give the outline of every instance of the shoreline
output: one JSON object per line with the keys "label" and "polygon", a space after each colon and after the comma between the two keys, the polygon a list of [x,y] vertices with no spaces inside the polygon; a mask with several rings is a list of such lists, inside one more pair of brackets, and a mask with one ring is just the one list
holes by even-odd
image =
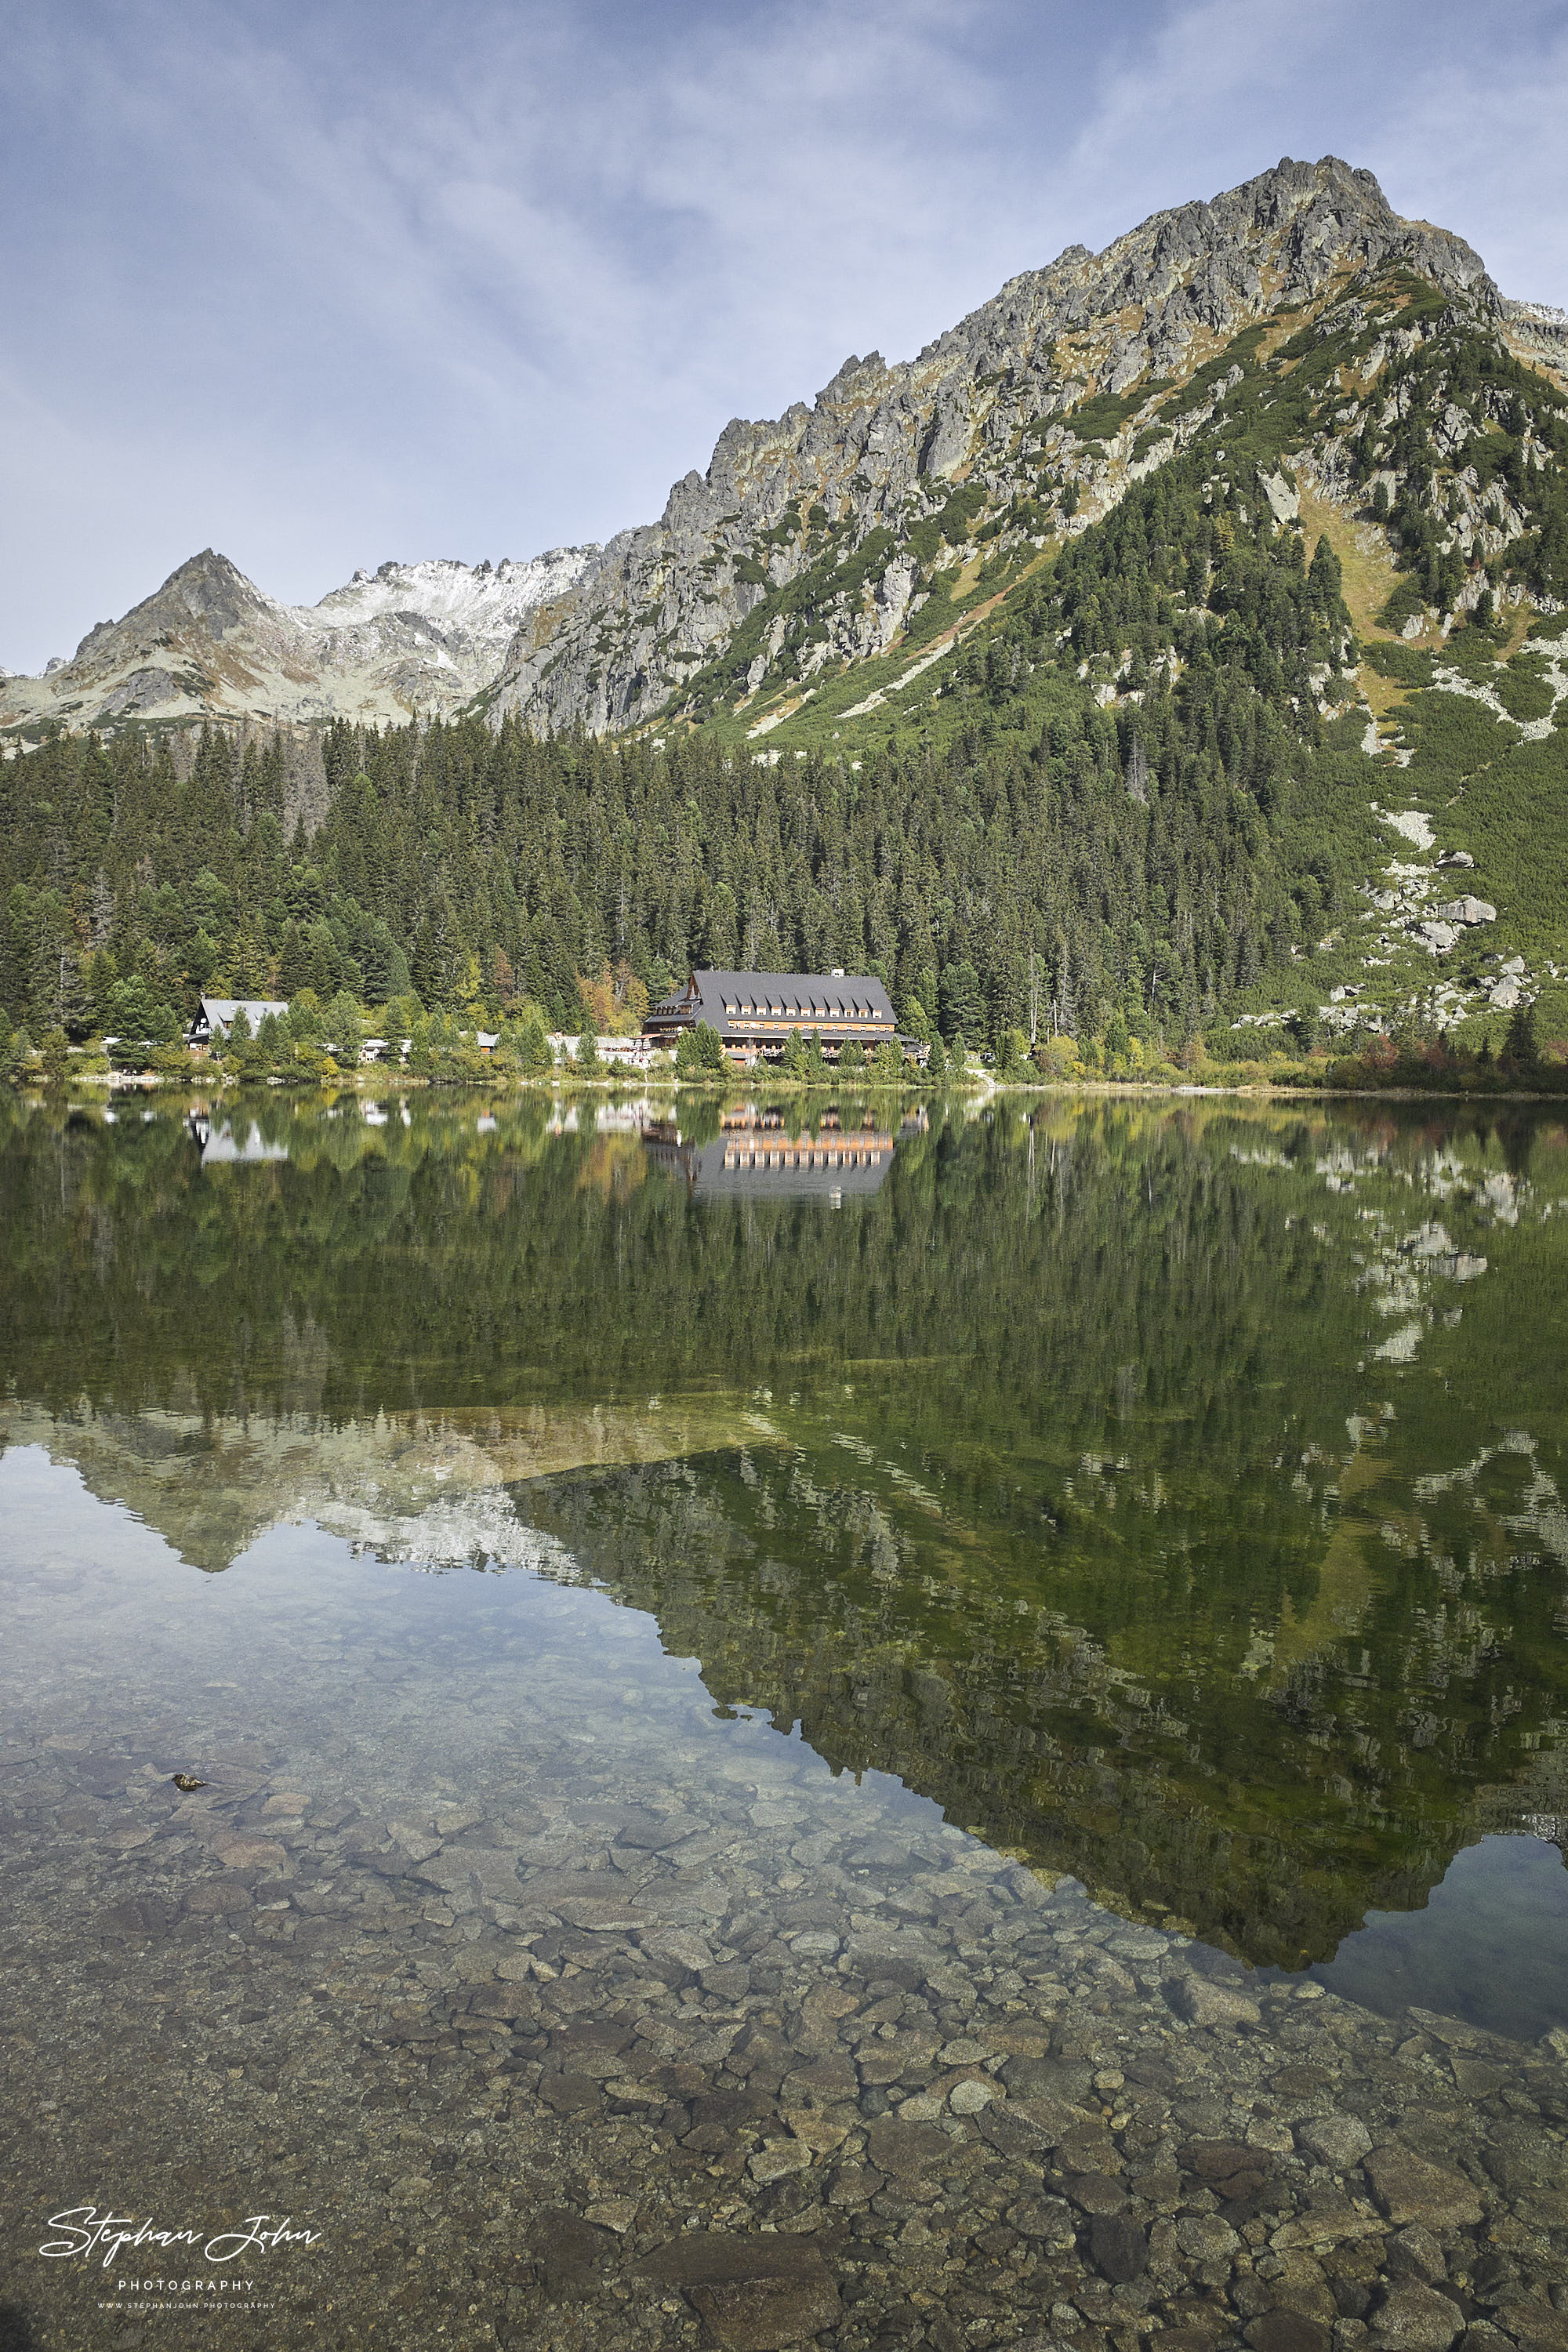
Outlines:
{"label": "shoreline", "polygon": [[349,1093],[374,1097],[390,1092],[482,1093],[499,1096],[597,1092],[618,1095],[652,1090],[700,1099],[723,1099],[743,1090],[796,1095],[932,1097],[947,1095],[984,1102],[1005,1097],[1183,1100],[1194,1098],[1309,1102],[1372,1101],[1426,1103],[1568,1103],[1568,1081],[1555,1088],[1359,1087],[1247,1080],[1231,1086],[1210,1079],[1180,1083],[1131,1079],[1001,1080],[977,1074],[961,1080],[839,1083],[742,1072],[731,1081],[689,1078],[658,1071],[602,1077],[564,1070],[535,1076],[514,1074],[447,1079],[400,1072],[355,1069],[326,1078],[241,1080],[216,1068],[189,1076],[143,1071],[70,1072],[58,1082],[37,1079],[15,1089],[19,1099],[47,1100],[87,1087],[115,1093],[281,1093],[303,1096]]}

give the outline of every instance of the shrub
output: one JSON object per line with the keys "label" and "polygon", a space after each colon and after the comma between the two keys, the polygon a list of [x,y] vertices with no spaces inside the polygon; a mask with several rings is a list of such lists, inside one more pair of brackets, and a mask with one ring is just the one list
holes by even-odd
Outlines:
{"label": "shrub", "polygon": [[1392,643],[1373,642],[1363,646],[1363,657],[1367,666],[1386,678],[1410,688],[1428,688],[1434,683],[1435,667],[1432,655],[1400,642]]}
{"label": "shrub", "polygon": [[1499,672],[1494,682],[1500,700],[1511,718],[1521,722],[1544,718],[1553,708],[1553,690],[1538,666],[1541,657],[1521,656]]}
{"label": "shrub", "polygon": [[1425,602],[1419,587],[1412,580],[1403,580],[1395,587],[1377,617],[1382,626],[1399,633],[1410,620],[1425,615]]}
{"label": "shrub", "polygon": [[1041,1076],[1049,1081],[1060,1083],[1081,1075],[1081,1066],[1075,1040],[1068,1035],[1040,1036],[1035,1046],[1033,1059]]}

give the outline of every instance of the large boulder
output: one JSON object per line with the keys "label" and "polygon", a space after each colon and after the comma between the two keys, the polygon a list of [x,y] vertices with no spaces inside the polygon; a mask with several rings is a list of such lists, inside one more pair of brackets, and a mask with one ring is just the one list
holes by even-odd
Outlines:
{"label": "large boulder", "polygon": [[1474,2185],[1456,2170],[1428,2162],[1395,2142],[1372,2150],[1363,2164],[1379,2207],[1395,2226],[1416,2221],[1435,2229],[1474,2227],[1483,2218],[1480,2199]]}

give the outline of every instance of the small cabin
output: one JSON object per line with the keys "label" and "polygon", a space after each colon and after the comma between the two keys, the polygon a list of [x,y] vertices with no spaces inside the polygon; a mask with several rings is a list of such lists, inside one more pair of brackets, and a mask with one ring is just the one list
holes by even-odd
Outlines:
{"label": "small cabin", "polygon": [[264,1017],[280,1018],[286,1016],[289,1008],[286,1000],[223,999],[203,995],[197,1011],[187,1029],[186,1041],[192,1051],[206,1050],[230,1037],[237,1015],[243,1011],[251,1036],[255,1036]]}

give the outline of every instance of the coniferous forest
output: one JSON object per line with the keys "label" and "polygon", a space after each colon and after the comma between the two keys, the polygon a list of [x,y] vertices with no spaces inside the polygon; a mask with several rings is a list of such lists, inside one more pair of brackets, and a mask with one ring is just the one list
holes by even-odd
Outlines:
{"label": "coniferous forest", "polygon": [[[318,829],[286,828],[284,750],[205,729],[193,763],[153,734],[53,739],[0,769],[0,1000],[32,1033],[172,1034],[198,993],[352,995],[374,1006],[412,989],[426,1007],[492,1019],[527,1000],[555,1027],[576,1029],[594,984],[634,1004],[696,965],[880,972],[910,1029],[984,1043],[1012,1029],[1086,1035],[1118,1025],[1180,1043],[1330,924],[1375,851],[1360,753],[1345,723],[1324,722],[1308,673],[1342,675],[1353,647],[1333,551],[1252,512],[1194,457],[1165,468],[1058,558],[954,678],[935,724],[917,738],[768,765],[694,729],[647,740],[539,740],[477,719],[369,732],[337,724],[322,739],[331,803]],[[1135,699],[1107,711],[1079,667],[1109,644],[1131,646]]]}

